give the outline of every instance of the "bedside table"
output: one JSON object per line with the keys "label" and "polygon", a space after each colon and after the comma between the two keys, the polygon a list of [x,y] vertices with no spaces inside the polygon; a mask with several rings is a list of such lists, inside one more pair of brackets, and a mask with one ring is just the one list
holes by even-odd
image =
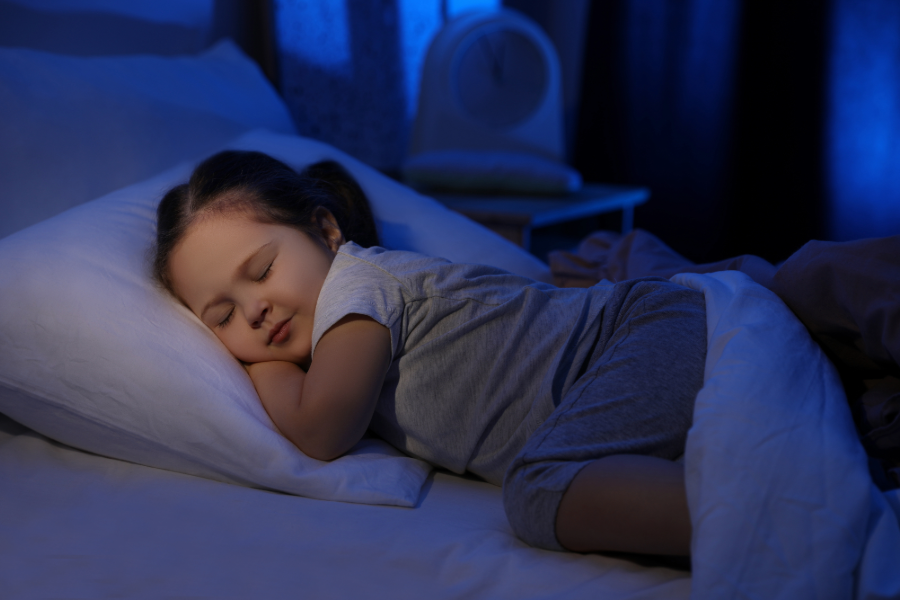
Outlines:
{"label": "bedside table", "polygon": [[617,211],[622,211],[621,232],[626,233],[632,229],[634,207],[647,201],[650,191],[645,188],[587,183],[578,192],[560,196],[500,195],[421,192],[439,201],[449,208],[464,215],[489,228],[527,250],[531,250],[531,233],[533,229],[583,219]]}

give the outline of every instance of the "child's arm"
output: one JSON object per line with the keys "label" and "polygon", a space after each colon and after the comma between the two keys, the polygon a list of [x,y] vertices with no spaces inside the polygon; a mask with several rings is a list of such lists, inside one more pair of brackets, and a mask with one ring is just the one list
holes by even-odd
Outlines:
{"label": "child's arm", "polygon": [[360,315],[349,315],[337,323],[322,336],[316,348],[315,358],[306,374],[296,364],[277,361],[248,365],[248,371],[266,410],[282,434],[308,456],[322,460],[330,460],[343,454],[359,441],[370,423],[391,357],[391,343],[389,330],[371,319]]}
{"label": "child's arm", "polygon": [[609,551],[678,556],[690,555],[691,526],[686,496],[683,465],[657,457],[634,455],[613,455],[593,461],[579,472],[564,494],[559,506],[556,521],[556,532],[559,542],[568,549],[576,551]]}

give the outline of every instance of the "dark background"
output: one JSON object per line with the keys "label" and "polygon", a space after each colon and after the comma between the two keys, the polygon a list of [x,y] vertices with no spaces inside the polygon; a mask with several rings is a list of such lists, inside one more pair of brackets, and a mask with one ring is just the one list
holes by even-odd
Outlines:
{"label": "dark background", "polygon": [[[752,252],[774,262],[784,259],[809,239],[851,239],[900,233],[900,130],[895,123],[900,117],[900,4],[894,0],[683,0],[597,0],[586,4],[578,116],[574,131],[571,161],[587,180],[642,185],[652,189],[651,200],[636,211],[636,225],[655,233],[688,258],[701,262]],[[561,25],[550,2],[507,0],[505,4],[523,11],[540,22],[560,46],[582,25],[574,21]]]}
{"label": "dark background", "polygon": [[[569,162],[589,181],[645,186],[651,190],[651,200],[636,210],[635,226],[651,231],[694,262],[707,262],[741,254],[755,254],[774,262],[783,260],[810,239],[845,240],[900,234],[900,0],[503,0],[503,5],[523,12],[541,25],[555,44],[561,60]],[[409,134],[401,113],[370,116],[376,98],[391,98],[390,107],[398,107],[403,74],[394,63],[405,59],[397,41],[400,22],[412,8],[392,0],[372,0],[364,5],[347,4],[348,18],[357,25],[353,36],[368,39],[363,55],[368,65],[382,48],[381,79],[369,81],[362,64],[337,100],[357,94],[365,99],[366,112],[357,107],[339,113],[341,127],[361,134],[379,123],[372,142],[403,154],[396,141]],[[303,118],[301,109],[293,111],[301,131],[341,146],[339,135],[330,141],[329,123]],[[305,71],[303,81],[320,96],[330,80]],[[452,0],[440,0],[446,17],[450,18]]]}
{"label": "dark background", "polygon": [[[900,0],[503,0],[502,5],[522,11],[545,29],[561,57],[568,161],[589,181],[645,186],[651,190],[650,201],[636,210],[635,225],[653,232],[689,259],[703,263],[750,252],[777,263],[810,239],[845,240],[900,234]],[[416,103],[415,91],[425,49],[445,21],[468,8],[497,8],[498,0],[212,0],[206,22],[162,24],[116,10],[103,14],[72,9],[47,10],[42,2],[0,0],[0,44],[87,55],[159,51],[163,39],[170,54],[195,54],[220,37],[231,36],[254,58],[282,93],[300,133],[329,143],[386,172],[397,172],[405,155]],[[346,61],[336,66],[329,53],[342,30],[346,35]],[[202,0],[159,0],[160,11],[182,6],[205,5]]]}
{"label": "dark background", "polygon": [[663,36],[643,41],[637,58],[627,56],[629,46],[641,32],[640,16],[626,9],[625,2],[612,0],[592,4],[585,55],[581,111],[574,162],[588,180],[647,184],[653,191],[652,201],[637,210],[636,221],[695,261],[708,261],[730,255],[753,253],[773,261],[784,259],[808,239],[824,237],[822,167],[818,152],[823,138],[826,56],[827,2],[813,0],[786,2],[744,2],[737,8],[722,1],[705,28],[694,25],[698,2],[669,2],[665,10],[645,16]]}

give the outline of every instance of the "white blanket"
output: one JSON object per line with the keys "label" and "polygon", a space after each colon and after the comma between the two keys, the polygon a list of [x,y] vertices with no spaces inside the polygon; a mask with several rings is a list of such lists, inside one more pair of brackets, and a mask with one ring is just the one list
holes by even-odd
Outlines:
{"label": "white blanket", "polygon": [[798,320],[776,296],[741,273],[729,271],[709,275],[685,274],[674,276],[673,281],[705,292],[707,305],[708,351],[704,386],[698,396],[685,455],[688,497],[694,531],[692,596],[698,598],[751,598],[759,600],[817,598],[900,598],[900,529],[894,507],[900,506],[896,492],[882,494],[871,481],[866,456],[857,438],[838,374]]}

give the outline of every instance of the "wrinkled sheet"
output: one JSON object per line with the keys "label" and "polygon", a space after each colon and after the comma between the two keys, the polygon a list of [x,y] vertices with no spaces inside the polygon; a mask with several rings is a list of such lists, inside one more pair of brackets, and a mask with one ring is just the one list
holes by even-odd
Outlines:
{"label": "wrinkled sheet", "polygon": [[867,457],[859,441],[837,372],[800,322],[776,295],[739,272],[729,271],[710,275],[686,274],[673,277],[674,282],[703,291],[707,300],[708,350],[704,386],[699,394],[685,453],[686,479],[693,529],[693,598],[799,599],[900,598],[900,492],[881,493],[870,478]]}
{"label": "wrinkled sheet", "polygon": [[648,276],[656,276],[668,278],[680,273],[710,273],[728,270],[734,270],[746,273],[755,281],[769,288],[777,268],[758,256],[744,255],[712,263],[698,265],[677,253],[656,236],[644,230],[636,229],[625,235],[611,231],[597,231],[585,238],[573,252],[563,251],[552,251],[548,257],[554,284],[560,287],[589,287],[604,279],[614,282]]}
{"label": "wrinkled sheet", "polygon": [[900,236],[842,242],[810,241],[780,265],[769,288],[782,298],[808,328],[820,336],[827,335],[855,349],[881,367],[900,365]]}

